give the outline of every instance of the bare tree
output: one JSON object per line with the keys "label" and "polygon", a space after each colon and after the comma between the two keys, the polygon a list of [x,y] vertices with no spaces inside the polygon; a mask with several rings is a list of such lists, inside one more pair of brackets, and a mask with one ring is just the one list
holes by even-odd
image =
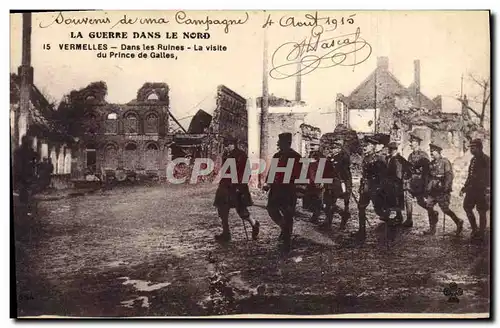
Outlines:
{"label": "bare tree", "polygon": [[490,77],[484,78],[477,77],[472,74],[469,74],[470,80],[474,82],[478,86],[481,88],[482,92],[481,99],[477,102],[480,104],[481,108],[478,110],[473,109],[469,104],[466,98],[458,98],[459,101],[479,119],[480,126],[484,127],[484,123],[486,115],[486,109],[490,101]]}

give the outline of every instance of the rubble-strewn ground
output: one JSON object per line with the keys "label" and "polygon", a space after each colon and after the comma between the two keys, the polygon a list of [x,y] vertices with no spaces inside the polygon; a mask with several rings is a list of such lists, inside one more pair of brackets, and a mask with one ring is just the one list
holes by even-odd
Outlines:
{"label": "rubble-strewn ground", "polygon": [[[278,229],[268,217],[262,195],[255,195],[256,205],[250,210],[261,223],[261,235],[258,241],[247,241],[241,221],[233,210],[230,222],[234,240],[227,245],[216,244],[212,236],[219,231],[220,224],[212,204],[215,185],[159,185],[155,187],[125,187],[78,197],[40,201],[34,219],[16,218],[16,273],[19,315],[112,316],[163,316],[255,313],[266,314],[332,314],[360,312],[464,313],[489,311],[489,246],[470,245],[468,225],[461,239],[442,235],[442,213],[440,219],[438,236],[426,237],[420,235],[427,226],[427,219],[419,211],[414,229],[398,231],[394,240],[387,242],[385,229],[371,213],[368,239],[363,247],[353,247],[345,242],[349,233],[357,229],[357,215],[354,201],[352,205],[353,216],[345,233],[337,233],[338,217],[331,232],[325,232],[308,222],[309,213],[304,212],[296,219],[292,253],[286,258],[280,256],[277,246]],[[451,282],[456,282],[463,292],[459,303],[449,303],[442,290]],[[446,232],[452,232],[455,228],[450,218],[446,218]],[[457,213],[466,220],[456,200]]]}

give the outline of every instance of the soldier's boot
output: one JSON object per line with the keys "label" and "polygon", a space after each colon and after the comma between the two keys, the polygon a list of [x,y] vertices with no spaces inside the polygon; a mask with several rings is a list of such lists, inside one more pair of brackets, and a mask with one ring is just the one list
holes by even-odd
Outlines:
{"label": "soldier's boot", "polygon": [[475,239],[477,237],[478,233],[478,227],[477,225],[475,216],[472,209],[467,208],[465,211],[470,224],[471,230],[471,239]]}
{"label": "soldier's boot", "polygon": [[449,209],[446,212],[445,210],[445,215],[446,215],[450,216],[452,220],[453,220],[457,227],[455,234],[457,236],[458,236],[462,233],[463,229],[463,227],[464,221],[457,217],[457,216],[454,212]]}
{"label": "soldier's boot", "polygon": [[257,240],[260,230],[260,222],[256,220],[255,219],[255,223],[252,226],[252,238],[253,240]]}
{"label": "soldier's boot", "polygon": [[315,224],[318,223],[320,215],[320,211],[315,209],[312,216],[311,217],[310,222]]}
{"label": "soldier's boot", "polygon": [[487,218],[486,211],[484,210],[480,210],[479,213],[479,225],[478,238],[482,240],[485,236],[486,230]]}
{"label": "soldier's boot", "polygon": [[359,214],[359,229],[354,235],[355,241],[359,243],[364,243],[364,242],[366,238],[366,218],[365,209],[360,209]]}
{"label": "soldier's boot", "polygon": [[330,205],[330,207],[327,207],[325,211],[326,216],[325,220],[321,226],[322,229],[328,230],[332,227],[331,226],[333,219],[333,209]]}
{"label": "soldier's boot", "polygon": [[438,220],[438,212],[434,210],[430,210],[428,211],[429,221],[429,230],[425,231],[424,230],[424,235],[435,235],[436,233],[436,228]]}
{"label": "soldier's boot", "polygon": [[231,239],[229,227],[228,217],[221,217],[222,222],[222,226],[223,230],[222,233],[215,236],[215,239],[220,242],[229,242]]}
{"label": "soldier's boot", "polygon": [[283,235],[283,242],[281,246],[281,251],[284,253],[289,253],[291,250],[291,240],[293,228],[293,220],[291,223],[290,220],[286,220],[284,226],[282,233]]}
{"label": "soldier's boot", "polygon": [[412,215],[413,211],[413,202],[409,195],[407,193],[406,197],[407,196],[405,200],[406,215],[406,219],[403,223],[402,226],[406,228],[410,228],[413,227],[413,219]]}
{"label": "soldier's boot", "polygon": [[345,230],[347,223],[350,217],[350,212],[349,214],[348,210],[345,210],[342,214],[339,229],[340,230],[342,231]]}
{"label": "soldier's boot", "polygon": [[222,232],[221,234],[215,235],[215,239],[220,242],[229,242],[231,239],[230,233],[228,232]]}
{"label": "soldier's boot", "polygon": [[407,217],[405,221],[402,224],[402,226],[406,228],[410,228],[413,227],[412,209],[411,209],[407,207],[406,214],[407,212]]}
{"label": "soldier's boot", "polygon": [[436,233],[436,227],[437,223],[430,223],[430,225],[429,230],[424,231],[423,235],[435,235]]}

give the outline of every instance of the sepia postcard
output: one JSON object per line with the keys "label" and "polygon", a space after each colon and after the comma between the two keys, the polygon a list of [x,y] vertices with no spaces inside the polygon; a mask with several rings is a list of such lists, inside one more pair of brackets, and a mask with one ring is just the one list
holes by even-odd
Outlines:
{"label": "sepia postcard", "polygon": [[435,11],[223,11],[90,11],[10,12],[11,250],[14,258],[12,318],[162,317],[171,318],[491,318],[490,203],[491,192],[491,127],[490,14],[489,10]]}

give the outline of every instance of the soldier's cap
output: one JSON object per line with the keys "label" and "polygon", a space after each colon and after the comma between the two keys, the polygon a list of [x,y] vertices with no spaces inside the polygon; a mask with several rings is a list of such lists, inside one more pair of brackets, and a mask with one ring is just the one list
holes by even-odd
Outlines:
{"label": "soldier's cap", "polygon": [[317,158],[322,156],[322,153],[320,151],[316,150],[310,152],[310,156],[308,157],[313,158]]}
{"label": "soldier's cap", "polygon": [[444,149],[439,145],[438,145],[434,142],[433,142],[429,144],[429,147],[431,151],[436,150],[441,151]]}
{"label": "soldier's cap", "polygon": [[477,138],[475,139],[474,139],[470,142],[470,146],[483,147],[482,140]]}
{"label": "soldier's cap", "polygon": [[377,137],[379,141],[378,143],[383,145],[386,146],[389,144],[390,140],[390,135],[388,134],[380,133],[375,136]]}
{"label": "soldier's cap", "polygon": [[223,142],[224,146],[227,146],[231,144],[235,144],[237,142],[237,138],[236,138],[232,136],[228,136],[226,137],[225,137]]}
{"label": "soldier's cap", "polygon": [[424,140],[414,132],[411,132],[409,133],[410,141],[415,140],[419,141],[420,142]]}
{"label": "soldier's cap", "polygon": [[284,142],[291,143],[292,141],[292,134],[287,132],[288,133],[282,133],[278,135],[279,142]]}
{"label": "soldier's cap", "polygon": [[398,144],[395,142],[391,142],[387,144],[388,149],[392,150],[393,149],[398,149]]}
{"label": "soldier's cap", "polygon": [[380,143],[378,138],[377,138],[374,136],[365,136],[364,138],[364,142],[366,143],[373,144],[375,145]]}

